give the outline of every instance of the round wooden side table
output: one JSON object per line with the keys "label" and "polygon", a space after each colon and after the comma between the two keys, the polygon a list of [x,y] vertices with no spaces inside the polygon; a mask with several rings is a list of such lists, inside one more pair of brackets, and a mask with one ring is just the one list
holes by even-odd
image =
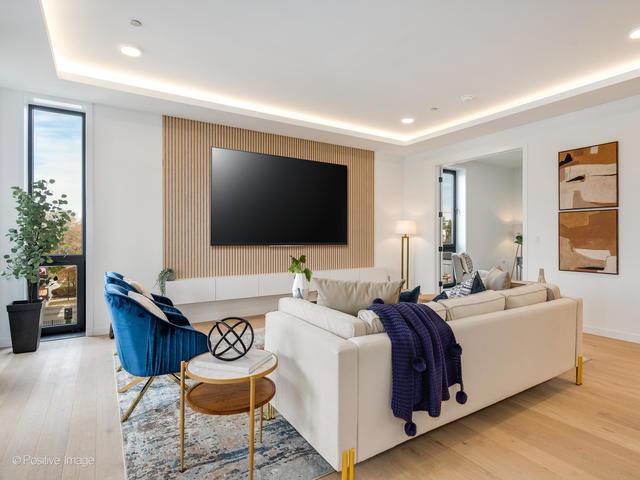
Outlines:
{"label": "round wooden side table", "polygon": [[[196,412],[212,415],[230,415],[249,412],[249,479],[253,480],[254,458],[255,409],[260,407],[260,439],[262,439],[263,406],[269,403],[275,395],[276,389],[274,382],[265,377],[277,368],[278,362],[277,356],[269,351],[271,358],[264,363],[249,375],[242,375],[215,361],[211,354],[207,352],[197,356],[187,362],[181,362],[180,434],[181,464],[181,471],[184,471],[185,402]],[[187,389],[185,381],[188,377],[199,383]]]}

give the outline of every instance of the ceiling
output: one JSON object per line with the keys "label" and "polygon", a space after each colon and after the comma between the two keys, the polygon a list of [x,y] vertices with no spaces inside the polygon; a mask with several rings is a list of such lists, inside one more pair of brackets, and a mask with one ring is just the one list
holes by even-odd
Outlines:
{"label": "ceiling", "polygon": [[[39,92],[226,123],[233,125],[369,148],[404,152],[457,140],[626,96],[640,93],[640,41],[627,38],[630,31],[640,25],[640,3],[636,0],[577,0],[522,2],[503,0],[468,1],[408,0],[393,2],[381,0],[286,0],[258,1],[189,0],[188,4],[171,0],[57,0],[0,0],[0,84]],[[124,44],[136,45],[144,52],[140,58],[123,57],[118,48]],[[133,17],[143,22],[140,28],[128,24]],[[403,125],[401,118],[414,117],[414,124]],[[472,101],[462,102],[461,95],[474,95]]]}

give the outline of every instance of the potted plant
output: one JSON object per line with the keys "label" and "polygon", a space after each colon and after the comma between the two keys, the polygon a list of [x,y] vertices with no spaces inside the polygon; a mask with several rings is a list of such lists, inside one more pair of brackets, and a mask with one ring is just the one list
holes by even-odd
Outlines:
{"label": "potted plant", "polygon": [[174,281],[176,278],[176,274],[173,268],[165,268],[160,271],[157,277],[156,285],[159,287],[160,292],[162,296],[166,296],[166,281]]}
{"label": "potted plant", "polygon": [[305,267],[306,259],[306,255],[302,255],[298,258],[291,256],[291,264],[287,271],[295,274],[292,289],[293,298],[307,299],[309,292],[309,283],[313,274],[309,268]]}
{"label": "potted plant", "polygon": [[12,187],[12,195],[16,203],[17,216],[16,228],[11,228],[7,234],[11,247],[11,253],[4,255],[6,267],[1,273],[4,277],[24,278],[27,282],[28,299],[15,301],[7,307],[9,318],[13,353],[35,352],[39,345],[43,311],[42,300],[39,296],[39,287],[43,279],[42,265],[52,263],[51,253],[56,251],[62,242],[70,220],[75,215],[64,207],[68,204],[65,194],[54,200],[50,185],[56,182],[52,179],[34,182],[31,193],[19,187]]}

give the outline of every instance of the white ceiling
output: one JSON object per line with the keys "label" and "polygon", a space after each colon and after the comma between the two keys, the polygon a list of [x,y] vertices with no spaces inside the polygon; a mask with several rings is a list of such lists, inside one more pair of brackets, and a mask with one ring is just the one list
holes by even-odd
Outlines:
{"label": "white ceiling", "polygon": [[[629,32],[640,25],[639,0],[540,0],[529,2],[506,0],[462,1],[309,0],[235,1],[209,0],[42,0],[42,11],[35,0],[0,0],[0,84],[65,96],[229,123],[235,125],[378,149],[398,145],[426,146],[475,135],[625,96],[640,93],[640,42],[628,39]],[[143,56],[135,59],[122,56],[117,48],[124,43],[141,47]],[[143,21],[142,28],[128,25],[131,17]],[[402,117],[415,117],[414,125],[401,125]],[[476,95],[472,102],[461,102],[462,94]]]}

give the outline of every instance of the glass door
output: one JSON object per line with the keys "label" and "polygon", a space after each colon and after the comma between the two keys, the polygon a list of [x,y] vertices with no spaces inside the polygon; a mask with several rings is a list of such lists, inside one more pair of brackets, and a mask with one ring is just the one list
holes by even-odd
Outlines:
{"label": "glass door", "polygon": [[55,179],[51,189],[56,197],[66,195],[69,210],[74,211],[75,215],[70,222],[62,246],[52,255],[53,263],[41,266],[39,292],[44,301],[43,335],[77,332],[85,331],[85,159],[86,118],[84,112],[31,105],[28,111],[28,176],[30,189],[34,181]]}
{"label": "glass door", "polygon": [[439,284],[441,288],[449,288],[455,285],[455,281],[452,260],[452,254],[456,252],[457,234],[457,171],[448,169],[441,169],[439,179],[439,227],[440,225],[439,246]]}

